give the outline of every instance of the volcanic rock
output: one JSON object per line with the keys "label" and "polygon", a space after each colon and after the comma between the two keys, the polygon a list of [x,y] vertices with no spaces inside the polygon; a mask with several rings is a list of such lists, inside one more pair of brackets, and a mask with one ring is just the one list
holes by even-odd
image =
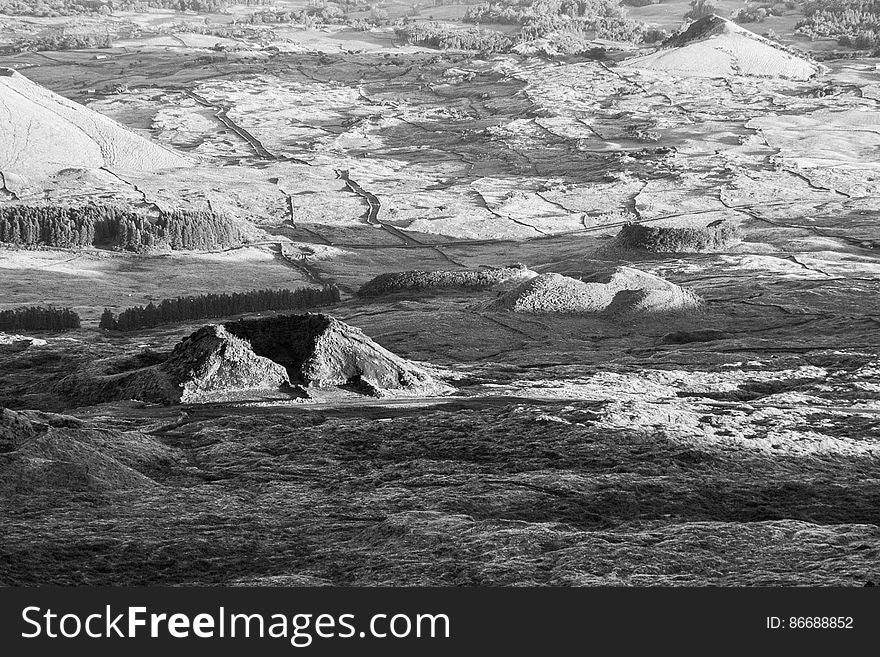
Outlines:
{"label": "volcanic rock", "polygon": [[701,302],[699,298],[691,292],[676,286],[672,289],[653,289],[623,290],[617,293],[611,303],[604,311],[608,316],[614,316],[636,314],[658,314],[680,312],[697,308]]}
{"label": "volcanic rock", "polygon": [[516,312],[537,313],[584,313],[599,312],[609,305],[613,297],[612,291],[603,283],[585,282],[556,273],[546,273],[533,278],[501,296],[488,307],[493,310],[511,310]]}
{"label": "volcanic rock", "polygon": [[167,357],[155,354],[95,362],[62,380],[53,390],[82,406],[129,399],[162,404],[220,402],[271,397],[276,398],[309,397],[304,387],[323,388],[343,386],[363,394],[382,396],[394,391],[422,394],[434,394],[448,390],[447,386],[435,380],[425,369],[397,356],[374,342],[361,331],[327,315],[306,314],[281,316],[205,326],[181,341]]}
{"label": "volcanic rock", "polygon": [[252,390],[276,390],[290,383],[286,369],[281,365],[255,353],[248,342],[232,334],[223,325],[210,325],[200,329],[185,339],[176,346],[169,359],[157,368],[180,388],[180,402],[196,402],[221,393]]}
{"label": "volcanic rock", "polygon": [[439,386],[426,370],[380,346],[358,329],[325,314],[303,314],[227,323],[224,327],[233,335],[249,341],[254,352],[284,366],[291,380],[312,387],[328,387],[359,383],[381,390],[431,391]]}

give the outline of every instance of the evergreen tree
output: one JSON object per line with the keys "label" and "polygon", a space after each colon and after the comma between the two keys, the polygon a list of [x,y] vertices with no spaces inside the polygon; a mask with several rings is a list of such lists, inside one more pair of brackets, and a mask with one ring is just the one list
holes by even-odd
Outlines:
{"label": "evergreen tree", "polygon": [[99,324],[99,328],[105,330],[116,330],[118,327],[117,322],[112,312],[109,308],[105,308],[102,314]]}
{"label": "evergreen tree", "polygon": [[53,331],[61,331],[80,328],[80,319],[78,314],[69,308],[39,307],[33,306],[31,307],[16,308],[0,311],[0,331],[42,330]]}
{"label": "evergreen tree", "polygon": [[108,308],[101,317],[101,328],[109,328],[125,331],[141,329],[174,322],[210,318],[218,318],[250,312],[275,311],[324,306],[339,302],[340,294],[337,286],[329,285],[321,289],[311,288],[270,290],[254,290],[249,292],[226,294],[210,294],[162,300],[159,304],[150,303],[146,306],[136,306],[122,311],[116,319]]}

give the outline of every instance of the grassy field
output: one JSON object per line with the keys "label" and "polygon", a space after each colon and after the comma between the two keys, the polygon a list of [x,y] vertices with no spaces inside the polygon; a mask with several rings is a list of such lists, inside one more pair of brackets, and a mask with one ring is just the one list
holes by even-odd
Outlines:
{"label": "grassy field", "polygon": [[[142,255],[97,251],[0,251],[0,307],[35,304],[71,305],[83,315],[84,328],[65,334],[35,333],[48,344],[0,348],[0,400],[23,416],[2,415],[0,435],[21,436],[0,458],[0,580],[4,583],[118,583],[859,585],[878,580],[880,442],[876,297],[880,284],[875,215],[880,194],[873,144],[880,75],[871,62],[834,61],[814,80],[691,76],[575,58],[561,60],[403,49],[376,36],[314,31],[286,52],[209,53],[195,47],[133,44],[103,52],[27,53],[0,58],[34,81],[193,158],[191,165],[157,171],[61,170],[43,178],[4,174],[6,202],[116,200],[140,206],[216,208],[251,228],[252,246],[222,253]],[[63,379],[88,367],[155,362],[204,322],[189,322],[126,334],[100,333],[94,326],[103,307],[120,309],[166,296],[338,283],[344,300],[331,311],[401,357],[434,364],[455,391],[441,398],[373,398],[324,394],[296,402],[161,406],[129,401],[83,406],[57,392]],[[694,311],[614,317],[597,313],[567,316],[492,309],[498,290],[404,290],[374,299],[355,298],[354,291],[378,274],[405,270],[446,271],[513,265],[585,280],[622,264],[663,278],[703,300]],[[700,231],[723,219],[739,237],[708,252],[656,252],[612,239],[627,222]]]}

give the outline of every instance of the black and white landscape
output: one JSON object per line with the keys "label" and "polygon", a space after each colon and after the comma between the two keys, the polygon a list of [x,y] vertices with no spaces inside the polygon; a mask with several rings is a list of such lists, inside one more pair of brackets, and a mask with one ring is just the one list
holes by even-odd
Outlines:
{"label": "black and white landscape", "polygon": [[560,585],[866,585],[880,580],[880,6],[861,0],[794,0],[784,3],[693,0],[502,0],[488,4],[406,1],[0,0],[0,580],[1,584]]}

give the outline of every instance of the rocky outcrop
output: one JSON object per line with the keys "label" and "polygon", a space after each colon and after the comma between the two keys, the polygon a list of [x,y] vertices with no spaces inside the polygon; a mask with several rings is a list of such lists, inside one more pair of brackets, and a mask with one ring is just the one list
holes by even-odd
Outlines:
{"label": "rocky outcrop", "polygon": [[276,390],[290,383],[285,367],[265,357],[256,354],[247,341],[233,335],[221,325],[210,325],[198,330],[178,344],[167,361],[157,368],[179,388],[181,402],[196,402],[210,399],[224,393],[254,390]]}
{"label": "rocky outcrop", "polygon": [[501,295],[490,305],[489,309],[541,314],[547,313],[578,314],[602,313],[610,317],[626,314],[652,314],[680,311],[695,308],[702,303],[696,295],[664,279],[630,267],[619,267],[613,270],[597,272],[583,280],[576,279],[555,273],[542,274]]}
{"label": "rocky outcrop", "polygon": [[308,397],[307,388],[328,388],[345,386],[353,391],[374,396],[383,396],[394,393],[437,394],[448,389],[423,367],[397,356],[373,341],[361,331],[326,314],[306,314],[281,316],[205,326],[178,343],[169,355],[144,355],[96,362],[62,380],[53,390],[81,406],[130,399],[163,404],[218,402],[268,398]]}
{"label": "rocky outcrop", "polygon": [[54,391],[81,405],[90,405],[113,401],[132,400],[164,404],[218,402],[265,395],[288,396],[306,396],[303,392],[291,387],[285,367],[254,353],[247,342],[227,332],[222,325],[210,325],[200,329],[176,345],[170,355],[147,353],[95,362],[62,380]]}
{"label": "rocky outcrop", "polygon": [[615,295],[611,303],[604,311],[607,316],[612,317],[631,315],[651,315],[684,312],[697,308],[701,303],[701,299],[691,292],[676,286],[670,289],[654,289],[622,290]]}
{"label": "rocky outcrop", "polygon": [[418,392],[430,392],[437,389],[438,383],[425,369],[397,356],[376,343],[360,330],[323,313],[283,316],[254,320],[243,320],[225,325],[226,331],[249,342],[254,352],[284,366],[291,380],[309,387],[322,388],[354,384],[378,391],[396,390]]}
{"label": "rocky outcrop", "polygon": [[0,353],[6,353],[23,351],[33,346],[44,346],[48,343],[43,339],[27,336],[15,334],[9,334],[0,332]]}

